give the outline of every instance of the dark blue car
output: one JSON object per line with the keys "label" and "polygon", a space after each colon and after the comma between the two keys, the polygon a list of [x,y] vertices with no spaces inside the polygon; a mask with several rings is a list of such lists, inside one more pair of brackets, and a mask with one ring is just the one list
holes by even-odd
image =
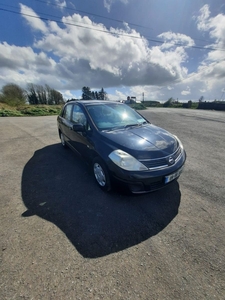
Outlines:
{"label": "dark blue car", "polygon": [[77,152],[90,162],[93,169],[93,173],[98,184],[104,191],[109,191],[112,187],[112,182],[119,182],[127,186],[132,193],[145,193],[160,189],[179,177],[183,169],[186,158],[186,154],[181,142],[177,137],[165,130],[152,124],[140,114],[128,106],[119,102],[87,100],[71,101],[66,103],[57,119],[59,136],[64,147],[68,146]]}

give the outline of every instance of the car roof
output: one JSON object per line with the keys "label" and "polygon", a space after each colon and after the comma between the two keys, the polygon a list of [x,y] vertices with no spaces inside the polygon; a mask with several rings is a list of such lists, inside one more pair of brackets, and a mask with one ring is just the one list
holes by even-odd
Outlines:
{"label": "car roof", "polygon": [[106,104],[115,103],[120,104],[124,104],[116,101],[100,100],[70,100],[72,101],[67,101],[67,103],[65,104],[72,103],[78,103],[84,106],[91,104],[91,105]]}

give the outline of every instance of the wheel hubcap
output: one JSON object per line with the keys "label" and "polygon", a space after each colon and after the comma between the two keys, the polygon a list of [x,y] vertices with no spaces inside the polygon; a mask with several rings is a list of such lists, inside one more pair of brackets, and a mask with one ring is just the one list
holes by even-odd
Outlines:
{"label": "wheel hubcap", "polygon": [[99,185],[104,186],[105,186],[106,182],[106,179],[104,171],[100,165],[96,163],[94,165],[94,174],[96,179],[99,184]]}

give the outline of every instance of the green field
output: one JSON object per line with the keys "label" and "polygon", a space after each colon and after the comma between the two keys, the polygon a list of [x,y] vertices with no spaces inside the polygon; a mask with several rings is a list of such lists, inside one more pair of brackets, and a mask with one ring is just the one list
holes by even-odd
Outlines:
{"label": "green field", "polygon": [[43,116],[54,115],[58,115],[62,107],[61,105],[26,105],[15,107],[10,106],[6,105],[7,104],[0,103],[0,117],[17,116]]}

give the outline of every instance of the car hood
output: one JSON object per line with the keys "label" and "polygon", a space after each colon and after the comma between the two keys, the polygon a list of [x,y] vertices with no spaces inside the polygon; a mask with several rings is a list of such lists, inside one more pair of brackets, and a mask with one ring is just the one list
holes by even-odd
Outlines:
{"label": "car hood", "polygon": [[178,146],[178,142],[176,138],[171,134],[165,130],[152,124],[148,124],[137,127],[132,127],[120,130],[109,131],[105,132],[101,132],[102,141],[115,150],[116,149],[120,149],[130,154],[139,159],[160,158],[160,157],[169,155],[175,152]]}

